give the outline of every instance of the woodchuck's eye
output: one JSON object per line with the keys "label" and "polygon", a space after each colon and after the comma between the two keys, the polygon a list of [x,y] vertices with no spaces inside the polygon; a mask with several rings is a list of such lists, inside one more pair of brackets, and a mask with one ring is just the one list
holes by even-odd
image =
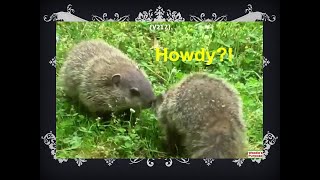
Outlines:
{"label": "woodchuck's eye", "polygon": [[134,87],[130,89],[130,93],[134,96],[140,96],[140,93],[138,88]]}

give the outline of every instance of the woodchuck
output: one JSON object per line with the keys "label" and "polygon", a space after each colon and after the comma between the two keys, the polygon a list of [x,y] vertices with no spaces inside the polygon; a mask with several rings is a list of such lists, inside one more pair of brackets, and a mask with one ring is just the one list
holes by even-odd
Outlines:
{"label": "woodchuck", "polygon": [[159,95],[153,104],[153,108],[159,121],[165,132],[166,138],[166,144],[169,152],[175,156],[183,154],[189,158],[205,158],[224,159],[243,158],[246,140],[245,129],[246,129],[242,118],[242,102],[238,92],[225,81],[210,74],[198,72],[188,75],[173,87],[169,89],[166,93]]}
{"label": "woodchuck", "polygon": [[127,112],[131,108],[135,110],[137,116],[141,109],[150,108],[152,103],[155,98],[151,84],[147,77],[146,73],[132,60],[118,49],[101,40],[95,39],[97,40],[89,40],[80,42],[73,47],[67,55],[66,59],[61,68],[59,76],[61,84],[67,96],[80,101],[81,105],[84,105],[89,111],[95,115],[105,117],[112,113]]}

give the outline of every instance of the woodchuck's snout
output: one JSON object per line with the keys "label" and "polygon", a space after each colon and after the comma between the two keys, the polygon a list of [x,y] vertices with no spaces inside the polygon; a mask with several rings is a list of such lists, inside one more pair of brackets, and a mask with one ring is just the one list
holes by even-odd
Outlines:
{"label": "woodchuck's snout", "polygon": [[184,158],[209,158],[222,159],[243,158],[244,154],[246,137],[245,134],[245,125],[242,118],[242,102],[237,91],[226,82],[209,74],[203,73],[194,73],[187,76],[177,84],[164,93],[157,96],[157,100],[153,104],[157,118],[166,136],[166,145],[170,154],[174,156],[178,155],[187,156]]}
{"label": "woodchuck's snout", "polygon": [[137,78],[127,78],[125,77],[121,78],[121,74],[115,74],[113,77],[113,82],[116,88],[123,93],[122,96],[126,98],[125,99],[126,105],[130,107],[131,108],[140,110],[150,108],[155,98],[151,83],[148,81],[141,81],[141,79]]}
{"label": "woodchuck's snout", "polygon": [[141,109],[149,108],[151,103],[154,99],[154,95],[151,83],[143,70],[139,68],[136,62],[132,60],[120,50],[108,44],[102,40],[88,40],[76,44],[68,53],[65,61],[60,69],[59,78],[62,87],[67,96],[80,101],[90,112],[97,115],[101,114],[101,115],[126,111],[131,108],[139,111],[135,114],[138,115]]}

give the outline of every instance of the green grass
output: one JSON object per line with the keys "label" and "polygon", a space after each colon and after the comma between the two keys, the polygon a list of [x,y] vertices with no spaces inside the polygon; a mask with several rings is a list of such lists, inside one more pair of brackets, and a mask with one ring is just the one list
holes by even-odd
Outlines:
{"label": "green grass", "polygon": [[[164,92],[173,84],[178,82],[187,74],[191,72],[203,71],[215,74],[227,80],[237,88],[241,95],[243,102],[244,119],[247,127],[248,145],[248,150],[262,150],[263,126],[263,77],[262,60],[263,38],[262,33],[263,27],[261,22],[247,23],[234,23],[230,22],[206,23],[185,22],[181,23],[168,23],[171,27],[170,31],[160,30],[151,32],[149,28],[150,23],[125,22],[120,23],[104,22],[57,22],[57,35],[58,39],[56,50],[56,76],[59,77],[59,70],[65,59],[66,54],[71,47],[82,40],[99,38],[120,49],[130,57],[137,61],[139,65],[148,75],[156,94]],[[168,158],[161,145],[161,131],[154,113],[150,109],[142,111],[141,116],[134,125],[129,121],[124,121],[114,116],[109,122],[102,122],[98,119],[94,119],[87,114],[83,113],[65,98],[61,87],[57,86],[56,93],[56,133],[57,157],[62,158],[148,158]],[[161,47],[179,51],[195,51],[205,48],[211,51],[222,47],[233,48],[233,59],[231,63],[225,55],[224,61],[220,62],[220,54],[216,55],[212,64],[207,66],[204,62],[192,61],[181,61],[171,62],[155,61],[154,39],[158,39],[158,43]]]}

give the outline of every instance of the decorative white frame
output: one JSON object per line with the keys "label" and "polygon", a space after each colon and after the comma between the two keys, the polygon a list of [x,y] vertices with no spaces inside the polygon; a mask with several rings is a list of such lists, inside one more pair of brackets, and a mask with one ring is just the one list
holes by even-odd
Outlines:
{"label": "decorative white frame", "polygon": [[[162,7],[159,5],[153,13],[152,9],[145,11],[139,12],[138,16],[135,19],[135,21],[159,22],[170,21],[178,22],[185,21],[185,18],[182,17],[180,12],[172,11],[168,8],[165,12]],[[231,21],[237,22],[264,21],[274,22],[276,19],[276,15],[271,15],[271,17],[265,13],[257,11],[253,12],[252,9],[252,4],[247,4],[248,8],[244,10],[246,14]],[[71,3],[67,7],[67,12],[59,11],[61,12],[53,13],[48,19],[48,15],[44,15],[43,19],[45,22],[56,21],[64,21],[73,22],[88,21],[84,19],[71,14],[75,12],[74,8],[73,10]],[[268,131],[267,132],[263,139],[264,148],[263,153],[263,157],[260,159],[251,159],[251,161],[259,164],[261,160],[265,160],[269,152],[270,147],[276,143],[277,137]],[[60,163],[69,161],[66,159],[56,159],[56,137],[51,131],[45,135],[41,137],[46,145],[48,145],[50,149],[54,159]],[[216,13],[212,13],[212,18],[205,18],[205,13],[201,13],[199,17],[194,15],[190,15],[190,21],[194,21],[198,22],[202,21],[206,22],[219,21],[227,21],[227,15],[223,15],[218,17]],[[117,13],[114,14],[114,18],[107,18],[107,13],[103,13],[102,18],[96,15],[92,15],[92,21],[129,21],[129,15],[121,16]],[[215,159],[209,158],[202,159],[205,164],[209,166],[213,163]],[[246,159],[236,159],[231,161],[237,164],[240,168]],[[171,167],[173,163],[173,159],[168,158],[163,160],[165,160],[165,164],[167,167]],[[129,164],[135,164],[139,163],[145,159],[129,159]],[[79,167],[88,160],[85,159],[74,159]],[[104,159],[107,165],[110,166],[117,160],[111,158],[109,159]],[[177,161],[184,164],[190,164],[190,159],[174,159]],[[263,69],[270,64],[270,61],[265,57],[263,57]],[[146,159],[147,166],[152,167],[154,166],[154,159]],[[54,67],[56,67],[56,56],[48,62]],[[57,42],[60,39],[56,38]]]}

